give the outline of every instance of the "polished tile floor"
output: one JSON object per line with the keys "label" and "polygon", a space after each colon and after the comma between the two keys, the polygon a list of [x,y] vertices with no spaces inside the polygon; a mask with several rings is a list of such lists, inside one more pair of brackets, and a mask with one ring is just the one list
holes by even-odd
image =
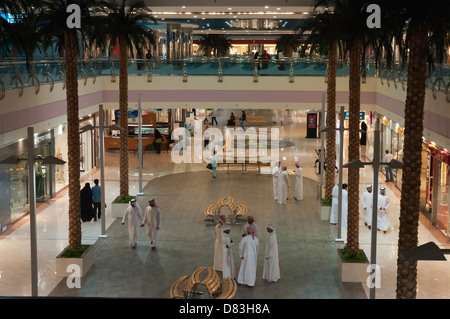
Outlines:
{"label": "polished tile floor", "polygon": [[[339,280],[336,265],[336,226],[320,220],[317,210],[317,186],[318,176],[314,167],[315,155],[314,149],[320,147],[320,139],[306,139],[305,113],[294,114],[294,124],[286,125],[280,130],[281,138],[295,145],[280,150],[280,159],[292,171],[297,160],[303,165],[305,180],[305,198],[302,202],[293,200],[294,175],[290,175],[291,186],[288,204],[281,206],[272,199],[271,175],[260,174],[254,169],[242,176],[239,167],[233,168],[228,175],[225,168],[218,169],[218,179],[212,179],[204,164],[173,164],[168,153],[156,154],[149,152],[145,154],[143,172],[143,196],[137,197],[142,207],[151,196],[156,198],[163,214],[159,250],[152,251],[144,230],[140,232],[136,251],[129,248],[127,230],[118,219],[110,218],[109,209],[106,216],[107,238],[99,238],[101,231],[100,221],[83,223],[83,243],[96,244],[97,252],[95,264],[82,281],[81,288],[68,289],[64,278],[55,276],[55,257],[68,244],[67,193],[63,191],[47,205],[41,206],[37,217],[39,296],[86,297],[168,298],[170,286],[182,275],[189,275],[201,265],[212,265],[214,249],[213,228],[204,221],[203,209],[224,196],[232,196],[236,202],[246,204],[261,230],[268,223],[274,223],[277,229],[281,268],[281,281],[270,284],[262,280],[262,257],[265,245],[265,236],[261,236],[257,271],[258,279],[254,288],[239,286],[236,298],[261,298],[300,299],[322,298],[333,299],[368,298],[369,290],[365,284],[344,284]],[[29,222],[25,217],[0,238],[0,296],[31,296]],[[399,191],[388,182],[387,186],[380,174],[380,185],[386,186],[391,202],[389,213],[390,226],[387,235],[379,232],[377,238],[377,263],[381,268],[381,287],[376,289],[376,298],[395,299],[399,204]],[[418,267],[418,299],[444,299],[450,296],[450,275],[448,262],[420,261]],[[106,202],[110,203],[118,194],[118,152],[107,152],[105,175]],[[419,230],[419,245],[434,240],[441,248],[448,248],[442,235],[425,219],[421,219]],[[130,194],[139,193],[139,173],[136,154],[130,152]],[[360,245],[370,257],[371,237],[361,214],[360,223]],[[372,180],[372,170],[366,166],[361,172],[361,195],[365,185]],[[232,225],[232,238],[238,244],[241,225]],[[79,184],[99,178],[98,169]],[[235,266],[240,269],[236,246],[234,253]],[[345,240],[346,234],[344,229],[341,236]]]}

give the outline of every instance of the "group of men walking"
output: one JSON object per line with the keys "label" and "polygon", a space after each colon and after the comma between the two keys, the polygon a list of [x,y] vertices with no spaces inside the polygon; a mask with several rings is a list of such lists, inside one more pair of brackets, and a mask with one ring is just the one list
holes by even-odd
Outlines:
{"label": "group of men walking", "polygon": [[[385,187],[381,187],[378,195],[377,204],[377,229],[386,233],[389,225],[387,211],[390,203],[390,199],[385,190]],[[365,227],[366,225],[370,230],[372,226],[373,198],[372,185],[367,185],[365,191],[362,196],[363,215],[365,220]],[[339,204],[339,183],[334,186],[332,193],[332,206],[330,218],[330,224],[337,224]],[[347,228],[347,217],[348,199],[347,184],[343,184],[342,195],[342,206],[341,211],[342,213],[341,228]]]}
{"label": "group of men walking", "polygon": [[143,215],[141,208],[135,199],[131,199],[128,207],[125,211],[122,220],[122,225],[124,225],[127,220],[128,226],[128,231],[130,240],[130,244],[133,249],[135,249],[137,245],[138,228],[145,226],[148,237],[150,238],[152,250],[155,250],[158,243],[158,232],[160,228],[161,222],[161,217],[160,210],[156,203],[155,199],[149,200],[149,203]]}
{"label": "group of men walking", "polygon": [[[237,275],[237,280],[238,284],[244,284],[252,287],[255,285],[258,253],[259,247],[258,228],[252,216],[248,216],[247,221],[242,230],[242,238],[238,246],[239,256],[241,260],[239,271]],[[224,215],[220,215],[215,230],[215,241],[214,268],[217,271],[221,271],[223,278],[229,277],[236,278],[236,273],[233,255],[233,241],[230,235],[231,227],[226,223],[226,219]],[[266,245],[262,278],[270,282],[277,282],[280,278],[280,273],[277,241],[275,229],[271,223],[266,226],[267,234]]]}

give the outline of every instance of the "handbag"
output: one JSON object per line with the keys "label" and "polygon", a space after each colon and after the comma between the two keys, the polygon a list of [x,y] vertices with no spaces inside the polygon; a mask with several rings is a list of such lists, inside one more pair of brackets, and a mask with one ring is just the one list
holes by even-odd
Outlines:
{"label": "handbag", "polygon": [[212,170],[212,168],[213,168],[211,163],[210,163],[208,164],[207,164],[206,168]]}

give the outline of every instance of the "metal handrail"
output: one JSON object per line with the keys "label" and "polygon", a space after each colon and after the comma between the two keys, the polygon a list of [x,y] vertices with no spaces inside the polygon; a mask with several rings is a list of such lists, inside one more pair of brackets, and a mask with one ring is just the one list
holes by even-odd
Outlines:
{"label": "metal handrail", "polygon": [[49,82],[49,78],[51,81],[50,92],[52,92],[54,87],[54,80],[52,75],[50,71],[50,66],[47,62],[46,68],[47,70],[46,75],[47,81],[47,85]]}

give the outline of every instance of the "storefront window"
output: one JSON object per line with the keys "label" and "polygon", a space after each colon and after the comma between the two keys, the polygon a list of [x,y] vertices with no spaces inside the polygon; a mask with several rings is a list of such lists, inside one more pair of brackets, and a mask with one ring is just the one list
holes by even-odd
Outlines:
{"label": "storefront window", "polygon": [[25,161],[21,161],[16,165],[14,165],[9,168],[9,192],[8,192],[10,196],[9,201],[10,219],[10,223],[13,223],[29,211],[28,192],[27,164]]}
{"label": "storefront window", "polygon": [[448,224],[449,223],[448,218],[449,193],[449,172],[450,174],[449,166],[444,163],[441,163],[441,173],[440,175],[437,195],[437,225],[442,232],[447,236],[449,231]]}

